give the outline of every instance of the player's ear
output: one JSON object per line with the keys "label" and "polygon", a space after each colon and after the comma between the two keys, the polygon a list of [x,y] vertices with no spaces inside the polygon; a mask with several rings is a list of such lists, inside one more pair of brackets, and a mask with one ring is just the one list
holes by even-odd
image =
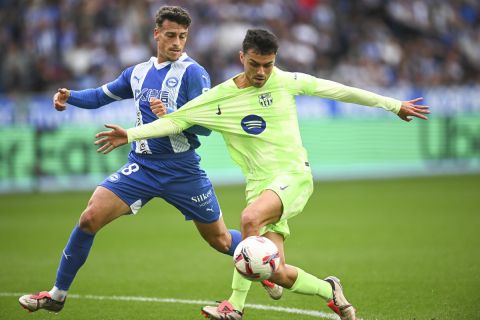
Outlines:
{"label": "player's ear", "polygon": [[239,57],[242,64],[244,64],[245,57],[243,51],[239,51]]}
{"label": "player's ear", "polygon": [[157,42],[159,39],[160,31],[158,27],[157,26],[154,30],[153,35],[154,33],[154,38]]}

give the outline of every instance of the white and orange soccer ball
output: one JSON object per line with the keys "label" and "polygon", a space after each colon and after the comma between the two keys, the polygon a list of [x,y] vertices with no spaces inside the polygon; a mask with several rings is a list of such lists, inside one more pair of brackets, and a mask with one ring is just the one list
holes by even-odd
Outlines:
{"label": "white and orange soccer ball", "polygon": [[235,267],[242,276],[251,281],[260,281],[268,279],[278,268],[280,263],[280,258],[278,249],[274,243],[267,238],[258,236],[250,236],[239,243],[235,250],[233,257]]}

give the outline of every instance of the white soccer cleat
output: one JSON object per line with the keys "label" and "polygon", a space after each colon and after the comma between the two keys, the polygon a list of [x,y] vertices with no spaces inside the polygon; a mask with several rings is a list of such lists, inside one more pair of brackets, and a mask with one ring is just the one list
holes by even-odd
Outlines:
{"label": "white soccer cleat", "polygon": [[267,292],[271,298],[275,300],[279,300],[282,296],[283,292],[283,287],[280,286],[272,282],[267,280],[263,280],[261,283],[263,287]]}
{"label": "white soccer cleat", "polygon": [[329,308],[339,315],[342,320],[356,320],[356,311],[354,307],[348,302],[343,293],[343,290],[339,279],[333,276],[330,276],[324,279],[325,281],[329,282],[332,287],[333,293],[333,299],[327,303]]}
{"label": "white soccer cleat", "polygon": [[24,295],[19,298],[19,302],[22,307],[30,312],[34,312],[39,310],[44,309],[48,311],[58,313],[63,309],[65,300],[62,302],[52,299],[50,293],[45,291],[34,294]]}
{"label": "white soccer cleat", "polygon": [[242,320],[243,314],[241,311],[235,310],[232,304],[227,300],[220,302],[218,306],[208,306],[201,308],[201,312],[207,319],[214,320]]}

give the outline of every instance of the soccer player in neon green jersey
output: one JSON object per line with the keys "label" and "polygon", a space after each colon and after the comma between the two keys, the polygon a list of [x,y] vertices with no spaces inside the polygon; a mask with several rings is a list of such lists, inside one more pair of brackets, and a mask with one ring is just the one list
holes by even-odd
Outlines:
{"label": "soccer player in neon green jersey", "polygon": [[[310,95],[374,107],[380,107],[396,114],[406,122],[415,117],[427,120],[428,106],[415,105],[421,98],[408,101],[400,101],[305,74],[286,72],[274,67],[278,46],[276,36],[265,30],[248,30],[239,56],[244,68],[244,72],[228,80],[188,103],[181,109],[149,124],[126,130],[116,125],[105,125],[114,130],[98,133],[96,144],[100,145],[98,152],[107,153],[119,146],[132,141],[169,135],[180,132],[193,125],[201,125],[222,134],[232,159],[240,166],[246,178],[247,206],[241,214],[241,226],[242,236],[262,235],[274,241],[280,251],[281,265],[269,280],[273,283],[297,293],[321,296],[342,319],[355,319],[355,308],[346,300],[338,278],[331,276],[323,280],[296,267],[285,263],[284,241],[290,234],[287,221],[302,211],[313,190],[313,182],[306,151],[302,145],[298,124],[295,100],[296,95]],[[229,299],[222,302],[217,306],[207,306],[202,309],[203,314],[211,319],[236,320],[242,319],[245,302],[251,283],[234,271],[232,286],[233,292]]]}

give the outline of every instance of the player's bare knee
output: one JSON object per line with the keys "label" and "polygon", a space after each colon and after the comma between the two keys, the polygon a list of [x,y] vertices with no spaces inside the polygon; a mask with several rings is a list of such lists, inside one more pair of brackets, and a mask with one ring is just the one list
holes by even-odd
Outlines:
{"label": "player's bare knee", "polygon": [[259,231],[261,226],[260,227],[261,220],[260,222],[259,216],[255,211],[251,210],[244,210],[241,217],[241,222],[242,234],[245,236],[257,235]]}
{"label": "player's bare knee", "polygon": [[81,216],[79,222],[79,226],[81,230],[92,234],[97,232],[102,226],[100,222],[100,220],[98,216],[99,215],[98,211],[93,208],[92,206],[88,206],[84,211]]}

